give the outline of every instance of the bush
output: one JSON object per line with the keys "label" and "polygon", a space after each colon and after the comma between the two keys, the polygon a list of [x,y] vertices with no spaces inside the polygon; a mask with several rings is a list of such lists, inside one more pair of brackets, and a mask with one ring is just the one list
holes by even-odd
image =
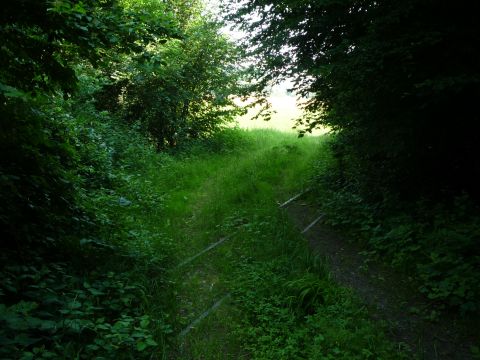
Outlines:
{"label": "bush", "polygon": [[407,273],[414,274],[420,289],[436,306],[457,308],[463,313],[478,313],[480,309],[479,297],[480,257],[478,246],[480,239],[480,218],[478,206],[466,196],[456,197],[453,202],[440,203],[429,200],[423,200],[415,203],[398,201],[395,197],[386,198],[381,202],[373,202],[365,199],[355,191],[356,186],[332,186],[332,177],[324,178],[320,177],[320,187],[317,192],[319,205],[326,214],[326,222],[346,232],[366,246],[366,252],[370,256],[385,261]]}

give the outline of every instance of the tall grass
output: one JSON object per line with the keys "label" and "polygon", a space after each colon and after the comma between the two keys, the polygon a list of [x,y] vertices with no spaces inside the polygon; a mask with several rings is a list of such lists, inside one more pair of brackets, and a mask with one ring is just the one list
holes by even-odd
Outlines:
{"label": "tall grass", "polygon": [[[81,232],[69,235],[67,256],[62,259],[55,258],[45,266],[7,266],[2,275],[8,294],[27,289],[16,305],[0,306],[0,322],[7,327],[0,334],[9,337],[8,348],[1,349],[0,355],[14,354],[13,358],[66,358],[173,359],[293,359],[298,358],[329,359],[333,353],[337,359],[399,358],[379,327],[368,319],[368,315],[350,292],[334,284],[321,260],[311,254],[306,243],[277,204],[303,188],[314,169],[314,160],[329,158],[323,137],[298,138],[295,134],[262,129],[248,130],[228,129],[210,138],[191,142],[167,152],[156,153],[141,136],[108,118],[91,125],[92,111],[86,113],[85,134],[90,136],[87,143],[96,150],[87,152],[87,165],[98,163],[105,166],[85,166],[85,173],[91,177],[104,179],[78,192],[82,209]],[[182,267],[178,266],[227,234],[233,237]],[[231,294],[219,307],[200,322],[194,321],[227,294]],[[42,335],[40,342],[27,340],[38,334]]]}
{"label": "tall grass", "polygon": [[[250,358],[277,359],[309,358],[328,359],[333,352],[339,359],[399,358],[393,347],[384,337],[379,327],[371,322],[362,306],[349,291],[340,288],[331,281],[321,260],[311,255],[304,240],[290,223],[284,212],[278,208],[278,204],[303,187],[311,172],[313,160],[328,155],[324,147],[324,139],[320,137],[298,139],[296,135],[269,130],[244,130],[232,129],[213,138],[192,143],[169,154],[161,154],[142,175],[144,190],[161,198],[160,210],[152,210],[151,214],[139,213],[143,210],[133,208],[130,217],[141,219],[143,229],[162,236],[152,238],[153,248],[160,252],[166,244],[174,249],[167,273],[170,297],[164,304],[173,331],[169,339],[169,356],[181,358],[226,359]],[[183,338],[175,336],[228,292],[233,295]],[[235,234],[231,239],[179,269],[175,266],[201,251],[208,245],[229,234]],[[150,297],[149,302],[157,301]]]}

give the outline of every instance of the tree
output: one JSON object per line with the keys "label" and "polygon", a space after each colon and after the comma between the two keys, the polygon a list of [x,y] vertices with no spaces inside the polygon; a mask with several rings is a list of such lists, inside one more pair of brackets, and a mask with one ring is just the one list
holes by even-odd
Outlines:
{"label": "tree", "polygon": [[174,146],[181,140],[209,136],[233,119],[241,110],[233,101],[234,96],[240,96],[246,93],[246,86],[241,86],[239,80],[245,75],[239,63],[241,53],[238,48],[220,33],[220,25],[208,16],[190,12],[186,14],[180,12],[174,16],[180,16],[179,25],[183,30],[180,37],[163,42],[150,44],[148,48],[149,58],[141,62],[134,58],[126,59],[115,69],[116,78],[99,93],[98,108],[115,111],[129,123],[138,123],[148,137],[156,143],[158,150]]}
{"label": "tree", "polygon": [[67,0],[53,1],[24,0],[6,4],[2,9],[0,35],[2,45],[0,49],[0,111],[1,117],[0,152],[0,176],[2,209],[0,215],[3,242],[22,244],[27,241],[44,237],[45,233],[58,233],[57,221],[70,218],[76,207],[76,192],[72,179],[76,166],[76,155],[68,110],[62,107],[62,99],[68,99],[75,95],[77,80],[75,66],[84,60],[96,68],[120,61],[120,54],[132,54],[137,57],[143,55],[146,44],[172,36],[177,33],[166,16],[160,17],[144,12],[131,11],[112,1],[98,1],[92,0],[81,2]]}
{"label": "tree", "polygon": [[398,193],[403,196],[416,197],[422,194],[436,197],[465,191],[479,197],[480,163],[475,154],[479,153],[480,141],[477,130],[479,119],[476,103],[480,95],[479,46],[480,27],[475,17],[479,7],[475,2],[463,1],[452,3],[423,0],[388,1],[336,0],[305,1],[287,0],[283,1],[251,0],[232,7],[229,17],[250,34],[251,54],[258,57],[263,76],[271,78],[290,76],[295,79],[295,89],[302,95],[309,98],[305,105],[309,115],[306,121],[306,130],[325,124],[338,133],[336,147],[339,156],[345,160],[347,176],[360,184],[365,194],[372,194],[371,187],[378,189],[375,196],[381,196],[382,191]]}

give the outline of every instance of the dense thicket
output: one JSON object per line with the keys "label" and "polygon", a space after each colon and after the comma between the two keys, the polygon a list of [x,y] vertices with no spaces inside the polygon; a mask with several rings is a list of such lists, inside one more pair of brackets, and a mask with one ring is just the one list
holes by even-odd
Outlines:
{"label": "dense thicket", "polygon": [[152,1],[136,2],[95,1],[85,2],[66,1],[44,2],[24,1],[19,4],[9,4],[2,13],[1,100],[2,112],[2,189],[3,204],[1,217],[6,240],[14,238],[25,240],[29,235],[21,230],[27,217],[30,230],[35,224],[57,230],[52,218],[47,221],[45,217],[57,212],[60,217],[75,210],[75,176],[80,163],[78,150],[82,145],[75,130],[79,123],[72,113],[87,102],[94,102],[99,114],[102,109],[142,130],[158,148],[175,145],[181,139],[209,135],[238,112],[228,95],[241,92],[236,82],[240,74],[233,66],[240,53],[219,34],[219,25],[201,14],[199,4],[181,1],[161,3]]}
{"label": "dense thicket", "polygon": [[334,161],[331,168],[317,179],[319,204],[328,215],[327,222],[347,228],[367,245],[371,255],[381,257],[396,266],[416,274],[420,289],[437,304],[447,303],[467,311],[479,311],[478,297],[480,293],[478,211],[480,168],[479,114],[476,108],[480,94],[480,45],[480,26],[476,18],[478,3],[470,1],[449,2],[426,0],[380,1],[358,0],[273,1],[267,0],[250,0],[232,3],[228,11],[231,20],[251,35],[245,45],[257,62],[262,80],[275,81],[287,77],[294,79],[294,88],[303,99],[307,115],[299,121],[305,131],[323,125],[331,128],[335,134],[332,143]]}
{"label": "dense thicket", "polygon": [[[166,19],[155,19],[148,13],[137,14],[108,1],[79,3],[67,1],[55,2],[24,1],[19,4],[9,4],[2,13],[2,26],[1,30],[2,48],[0,80],[1,88],[2,139],[1,143],[2,157],[1,167],[2,179],[2,229],[6,234],[2,236],[3,242],[23,243],[35,236],[37,240],[44,232],[40,229],[58,232],[56,220],[70,216],[77,206],[74,199],[75,194],[74,173],[79,165],[75,131],[76,122],[70,111],[75,99],[68,101],[75,93],[82,68],[107,68],[119,61],[121,54],[130,54],[133,58],[142,53],[144,46],[175,31]],[[92,75],[90,83],[101,83],[98,73]],[[88,93],[92,89],[84,89],[82,93]]]}
{"label": "dense thicket", "polygon": [[[231,95],[243,91],[237,84],[240,74],[234,65],[240,52],[219,33],[219,25],[203,12],[201,2],[179,0],[159,1],[99,0],[77,1],[73,0],[45,1],[25,0],[4,4],[0,18],[0,203],[1,250],[0,325],[0,358],[64,357],[95,358],[101,356],[128,358],[150,357],[153,351],[159,352],[158,341],[169,329],[161,322],[162,310],[155,311],[157,319],[151,320],[143,301],[161,288],[163,261],[168,245],[156,253],[135,250],[146,245],[145,236],[151,238],[158,235],[132,229],[136,225],[128,211],[134,197],[137,204],[130,208],[148,211],[158,199],[153,199],[136,177],[157,162],[153,151],[191,138],[209,136],[239,112],[231,101]],[[155,282],[140,275],[156,272]]]}
{"label": "dense thicket", "polygon": [[478,123],[479,118],[476,106],[480,95],[479,46],[480,27],[475,15],[479,11],[476,2],[464,1],[452,3],[426,0],[382,1],[341,0],[303,1],[290,0],[282,1],[253,0],[243,2],[236,7],[234,18],[252,35],[252,54],[263,58],[264,74],[271,78],[290,76],[295,79],[295,88],[302,95],[309,98],[306,108],[310,113],[307,117],[307,129],[320,125],[326,125],[338,132],[336,153],[344,159],[345,170],[361,184],[365,194],[380,197],[383,190],[407,196],[458,194],[466,191],[478,197],[478,186],[480,175]]}

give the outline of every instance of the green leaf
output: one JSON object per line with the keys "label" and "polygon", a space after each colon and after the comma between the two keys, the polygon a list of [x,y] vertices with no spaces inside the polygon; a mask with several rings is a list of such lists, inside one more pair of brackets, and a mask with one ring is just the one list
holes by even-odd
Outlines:
{"label": "green leaf", "polygon": [[40,338],[34,338],[30,337],[26,334],[20,334],[16,336],[15,337],[14,341],[19,345],[26,347],[31,345],[41,340]]}
{"label": "green leaf", "polygon": [[144,342],[143,341],[139,341],[138,343],[137,341],[136,347],[138,351],[142,351],[146,349],[148,345]]}
{"label": "green leaf", "polygon": [[74,300],[68,302],[67,307],[70,309],[77,309],[81,307],[82,305],[82,303],[78,301]]}
{"label": "green leaf", "polygon": [[88,288],[88,291],[94,296],[98,296],[105,295],[105,293],[96,289],[92,287],[93,288]]}
{"label": "green leaf", "polygon": [[140,327],[145,329],[146,328],[148,327],[150,323],[150,319],[146,316],[144,316],[140,322]]}
{"label": "green leaf", "polygon": [[153,339],[149,337],[150,338],[147,338],[145,342],[150,346],[156,346],[158,345]]}
{"label": "green leaf", "polygon": [[27,97],[27,94],[21,91],[14,87],[1,83],[0,84],[0,92],[3,93],[4,96],[12,98]]}

